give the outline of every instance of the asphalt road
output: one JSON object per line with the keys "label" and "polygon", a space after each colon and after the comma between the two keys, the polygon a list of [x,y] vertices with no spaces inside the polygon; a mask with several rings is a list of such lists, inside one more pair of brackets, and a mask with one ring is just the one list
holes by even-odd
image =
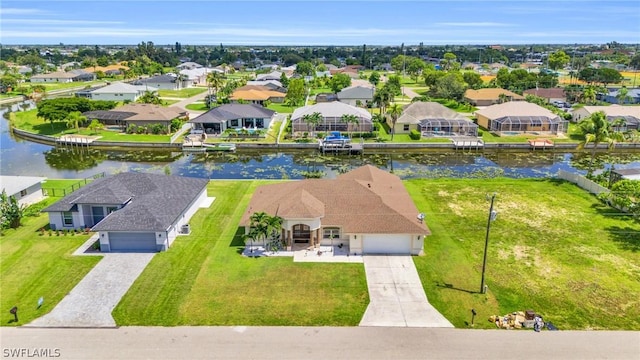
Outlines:
{"label": "asphalt road", "polygon": [[[106,359],[333,359],[577,359],[640,359],[640,332],[610,331],[562,331],[490,330],[437,329],[429,328],[336,327],[126,327],[111,329],[92,329],[10,328],[0,328],[2,358]],[[33,356],[37,350],[39,356]]]}

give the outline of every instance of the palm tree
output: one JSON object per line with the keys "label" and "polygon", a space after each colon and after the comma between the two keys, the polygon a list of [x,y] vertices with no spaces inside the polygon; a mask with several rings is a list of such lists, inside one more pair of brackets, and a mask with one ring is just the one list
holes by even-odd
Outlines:
{"label": "palm tree", "polygon": [[498,97],[499,97],[498,103],[500,103],[501,104],[509,101],[509,97],[504,93],[500,93]]}
{"label": "palm tree", "polygon": [[[358,116],[357,116],[353,114],[343,114],[341,118],[342,121],[346,123],[349,129],[352,128],[348,125],[352,123],[357,127],[358,125],[359,127],[359,121],[360,123]],[[349,137],[352,138],[352,131],[349,131]]]}
{"label": "palm tree", "polygon": [[391,133],[391,140],[393,140],[395,132],[395,126],[398,118],[402,113],[402,107],[400,104],[396,104],[394,103],[389,109],[389,116],[390,114],[392,120]]}
{"label": "palm tree", "polygon": [[78,111],[74,111],[69,113],[65,119],[68,127],[73,127],[77,130],[79,130],[80,125],[87,121],[87,117],[83,115],[82,114],[82,113]]}
{"label": "palm tree", "polygon": [[268,213],[262,212],[255,212],[250,217],[250,225],[251,229],[249,233],[253,246],[253,241],[260,238],[264,239],[268,236],[269,230],[267,225],[267,221],[269,217]]}
{"label": "palm tree", "polygon": [[225,84],[225,79],[224,75],[219,72],[214,70],[207,75],[207,79],[206,79],[208,86],[209,93],[210,97],[212,94],[212,89],[213,91],[213,95],[217,95],[219,89],[223,88]]}
{"label": "palm tree", "polygon": [[317,126],[322,122],[323,118],[322,114],[318,112],[315,112],[311,114],[305,114],[302,118],[302,119],[307,125],[311,133],[311,137],[313,137],[314,132]]}
{"label": "palm tree", "polygon": [[162,105],[163,103],[162,99],[161,99],[156,91],[145,91],[145,92],[138,100],[139,103],[149,104]]}
{"label": "palm tree", "polygon": [[373,98],[373,102],[377,104],[380,110],[380,113],[383,114],[386,112],[386,108],[391,102],[391,101],[394,97],[387,87],[385,87],[378,89],[375,93]]}
{"label": "palm tree", "polygon": [[582,101],[586,104],[590,104],[595,103],[596,97],[596,93],[595,89],[591,86],[587,86],[583,91],[582,96]]}
{"label": "palm tree", "polygon": [[598,111],[582,121],[578,125],[580,130],[584,136],[584,140],[579,144],[578,148],[583,150],[588,143],[593,143],[591,154],[589,173],[593,172],[593,165],[596,150],[599,144],[604,143],[608,143],[609,149],[613,149],[616,141],[623,141],[622,133],[615,131],[612,123],[607,120],[604,112]]}
{"label": "palm tree", "polygon": [[616,94],[617,103],[623,105],[621,104],[625,104],[630,98],[630,96],[628,94],[628,89],[624,86],[622,86],[618,91],[617,96]]}

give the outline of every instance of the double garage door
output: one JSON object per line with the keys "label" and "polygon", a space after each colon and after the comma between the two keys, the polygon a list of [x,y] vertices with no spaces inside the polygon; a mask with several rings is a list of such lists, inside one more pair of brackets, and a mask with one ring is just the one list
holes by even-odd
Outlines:
{"label": "double garage door", "polygon": [[395,234],[365,234],[363,240],[363,253],[368,254],[410,254],[411,248],[411,235]]}
{"label": "double garage door", "polygon": [[155,233],[137,232],[109,232],[110,251],[147,251],[156,252],[157,250],[156,246]]}

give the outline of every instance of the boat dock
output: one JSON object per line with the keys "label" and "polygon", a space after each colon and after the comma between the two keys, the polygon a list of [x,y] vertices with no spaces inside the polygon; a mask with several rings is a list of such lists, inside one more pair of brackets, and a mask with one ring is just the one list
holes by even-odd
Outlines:
{"label": "boat dock", "polygon": [[56,144],[64,145],[79,146],[88,146],[94,141],[101,137],[97,136],[71,135],[62,135],[56,139]]}
{"label": "boat dock", "polygon": [[236,149],[236,145],[232,143],[215,144],[211,144],[199,142],[189,142],[187,143],[183,143],[182,150],[186,152],[204,152],[219,151],[223,151],[234,152]]}
{"label": "boat dock", "polygon": [[476,138],[452,138],[451,140],[456,150],[463,150],[467,149],[471,150],[473,149],[478,150],[484,148],[484,141],[480,139]]}
{"label": "boat dock", "polygon": [[323,154],[329,152],[338,153],[355,154],[359,154],[363,152],[364,147],[362,143],[339,142],[331,141],[327,141],[319,140],[319,149]]}
{"label": "boat dock", "polygon": [[554,148],[555,144],[554,146],[554,142],[548,139],[529,139],[528,141],[531,149],[535,150],[536,149],[541,149],[543,150],[547,148]]}

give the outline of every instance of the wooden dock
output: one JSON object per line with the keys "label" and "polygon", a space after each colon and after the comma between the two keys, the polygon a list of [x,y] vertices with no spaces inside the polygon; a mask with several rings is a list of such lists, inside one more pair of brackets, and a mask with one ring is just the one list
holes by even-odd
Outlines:
{"label": "wooden dock", "polygon": [[471,150],[473,149],[478,150],[483,148],[484,144],[483,140],[476,138],[453,138],[451,140],[456,150],[463,150],[467,149]]}
{"label": "wooden dock", "polygon": [[554,148],[555,144],[554,146],[554,142],[548,139],[529,139],[528,141],[531,149],[535,150],[537,149],[541,149],[543,150],[547,148]]}
{"label": "wooden dock", "polygon": [[64,145],[79,146],[88,146],[94,141],[99,138],[99,136],[95,136],[73,135],[62,135],[56,139],[56,144]]}

